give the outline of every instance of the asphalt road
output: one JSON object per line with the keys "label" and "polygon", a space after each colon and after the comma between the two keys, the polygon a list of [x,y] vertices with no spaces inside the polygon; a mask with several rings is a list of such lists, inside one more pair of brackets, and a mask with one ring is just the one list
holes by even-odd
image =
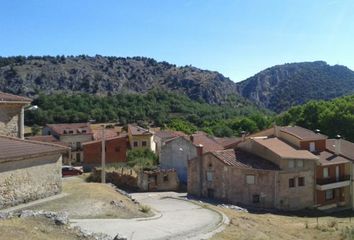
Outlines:
{"label": "asphalt road", "polygon": [[170,192],[168,193],[137,193],[132,196],[142,204],[151,206],[154,210],[158,212],[157,215],[149,219],[90,219],[72,220],[72,226],[79,226],[87,231],[105,233],[113,237],[118,233],[127,237],[132,240],[165,239],[207,239],[211,232],[216,231],[222,227],[223,216],[218,213],[187,201],[181,199],[167,198],[170,197],[178,197],[178,194]]}

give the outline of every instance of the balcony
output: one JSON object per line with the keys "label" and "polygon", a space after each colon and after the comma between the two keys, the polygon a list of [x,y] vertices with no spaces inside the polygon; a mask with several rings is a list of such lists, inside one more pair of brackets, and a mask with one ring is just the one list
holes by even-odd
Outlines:
{"label": "balcony", "polygon": [[345,187],[350,185],[350,175],[344,175],[337,178],[327,178],[317,179],[316,182],[316,189],[322,191],[337,188]]}

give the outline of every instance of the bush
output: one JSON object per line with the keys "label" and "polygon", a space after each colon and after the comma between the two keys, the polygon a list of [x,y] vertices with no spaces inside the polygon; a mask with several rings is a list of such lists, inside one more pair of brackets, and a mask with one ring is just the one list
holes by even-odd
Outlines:
{"label": "bush", "polygon": [[133,150],[129,150],[127,154],[127,165],[131,167],[135,167],[150,168],[157,165],[157,156],[149,149],[131,149]]}

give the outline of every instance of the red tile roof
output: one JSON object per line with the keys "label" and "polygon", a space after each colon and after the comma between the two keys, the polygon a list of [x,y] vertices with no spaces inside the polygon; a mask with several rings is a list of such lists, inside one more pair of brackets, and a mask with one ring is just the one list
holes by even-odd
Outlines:
{"label": "red tile roof", "polygon": [[[119,134],[115,131],[117,130],[111,129],[105,129],[105,138],[111,138],[119,136],[117,135]],[[94,140],[98,140],[102,139],[102,134],[103,136],[102,129],[94,129],[93,131],[92,129],[93,135]]]}
{"label": "red tile roof", "polygon": [[235,146],[243,140],[240,138],[228,138],[226,137],[222,138],[214,137],[213,139],[218,143],[224,147],[224,149],[231,148],[237,147]]}
{"label": "red tile roof", "polygon": [[7,93],[1,92],[0,93],[0,103],[3,102],[13,102],[28,103],[32,102],[32,99],[25,97],[15,95]]}
{"label": "red tile roof", "polygon": [[69,143],[63,142],[60,141],[53,136],[51,135],[46,135],[44,136],[37,136],[27,137],[28,140],[35,141],[51,143],[57,144],[63,146],[69,147],[70,145]]}
{"label": "red tile roof", "polygon": [[[126,138],[128,142],[128,138],[126,134],[121,134],[121,135],[113,137],[107,138],[106,137],[106,142],[110,142],[109,141],[121,138]],[[88,145],[95,143],[102,142],[102,139],[98,139],[100,140],[95,140],[87,142],[83,142],[81,145],[83,146]]]}
{"label": "red tile roof", "polygon": [[53,153],[63,153],[69,150],[67,148],[59,145],[40,142],[27,140],[20,140],[22,139],[0,136],[0,162],[10,161],[11,160],[31,158],[31,157],[40,156]]}
{"label": "red tile roof", "polygon": [[346,158],[341,156],[339,156],[328,151],[323,151],[319,154],[319,158],[321,165],[327,165],[336,164],[347,163],[351,162]]}
{"label": "red tile roof", "polygon": [[[90,123],[71,123],[67,124],[47,124],[47,128],[48,126],[53,131],[60,135],[64,135],[68,134],[72,135],[73,134],[92,134],[92,131],[90,127]],[[70,131],[73,131],[73,133],[70,133]]]}
{"label": "red tile roof", "polygon": [[155,132],[155,136],[156,136],[162,139],[168,139],[177,137],[182,136],[186,136],[186,134],[182,132],[178,131],[166,130],[163,130]]}
{"label": "red tile roof", "polygon": [[[352,160],[354,160],[354,143],[347,141],[343,139],[340,139],[341,143],[340,151],[340,155],[342,155]],[[328,139],[326,142],[326,149],[334,153],[335,151],[335,143],[336,139]]]}
{"label": "red tile roof", "polygon": [[268,149],[282,158],[287,159],[310,159],[314,160],[318,158],[307,150],[298,150],[289,145],[278,138],[272,137],[274,138],[254,138],[250,140],[252,140],[263,146]]}
{"label": "red tile roof", "polygon": [[129,132],[133,135],[135,136],[140,135],[151,135],[154,134],[150,131],[139,126],[134,125],[130,124],[128,124],[128,132]]}
{"label": "red tile roof", "polygon": [[287,133],[301,140],[318,140],[325,139],[328,137],[322,134],[318,134],[308,129],[297,126],[287,126],[285,127],[279,127],[280,129],[280,131]]}
{"label": "red tile roof", "polygon": [[197,133],[192,135],[191,135],[190,139],[193,143],[195,145],[202,145],[203,147],[203,152],[208,152],[220,150],[224,150],[224,148],[221,144],[216,141],[211,137],[209,137],[206,133],[200,132]]}
{"label": "red tile roof", "polygon": [[249,169],[276,170],[280,170],[279,166],[269,161],[252,154],[239,150],[229,149],[228,150],[216,151],[211,152],[213,155],[225,164],[229,166],[232,166],[240,168]]}

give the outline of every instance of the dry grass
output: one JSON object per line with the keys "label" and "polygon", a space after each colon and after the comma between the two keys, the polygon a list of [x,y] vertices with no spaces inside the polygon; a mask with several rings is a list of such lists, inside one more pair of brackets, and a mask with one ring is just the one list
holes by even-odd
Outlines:
{"label": "dry grass", "polygon": [[351,239],[350,235],[354,230],[354,224],[349,223],[349,218],[321,217],[318,218],[318,225],[316,217],[303,217],[279,215],[268,213],[264,214],[246,213],[236,212],[235,210],[227,209],[211,206],[211,207],[224,213],[230,218],[230,224],[223,232],[219,233],[212,238],[214,240],[230,240],[236,239],[240,240],[247,239],[276,239],[291,240],[295,239],[310,240],[314,239],[325,240],[338,240]]}
{"label": "dry grass", "polygon": [[[140,211],[139,212],[140,206],[134,203],[128,198],[117,192],[111,187],[109,185],[97,183],[87,183],[81,178],[74,177],[63,181],[63,192],[67,193],[68,195],[62,198],[29,207],[28,209],[54,211],[58,212],[61,211],[67,211],[70,218],[129,218],[150,216],[151,215]],[[119,204],[111,204],[112,201]]]}
{"label": "dry grass", "polygon": [[66,226],[60,226],[56,225],[51,221],[47,219],[41,218],[27,218],[25,219],[17,218],[6,220],[0,220],[0,239],[7,240],[45,240],[49,239],[54,240],[77,240],[82,239],[75,234],[74,230],[70,229]]}

